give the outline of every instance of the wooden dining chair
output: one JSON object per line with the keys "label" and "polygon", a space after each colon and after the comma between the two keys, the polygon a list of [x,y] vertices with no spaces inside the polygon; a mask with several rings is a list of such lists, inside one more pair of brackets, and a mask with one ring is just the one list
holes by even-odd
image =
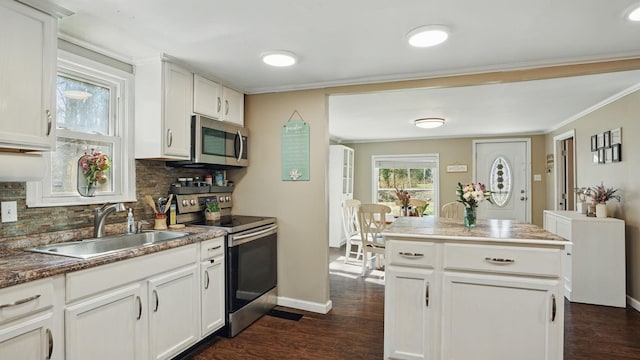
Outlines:
{"label": "wooden dining chair", "polygon": [[[386,227],[386,214],[391,213],[391,208],[385,205],[375,204],[361,204],[358,213],[359,224],[360,228],[363,253],[363,262],[361,276],[365,275],[367,265],[370,261],[369,254],[376,254],[380,260],[380,255],[384,255],[385,251],[384,242],[381,233]],[[383,265],[379,260],[377,264],[379,266]]]}
{"label": "wooden dining chair", "polygon": [[465,206],[461,203],[456,201],[457,202],[450,202],[443,205],[441,210],[440,217],[446,218],[457,219],[463,220],[464,214],[464,210]]}
{"label": "wooden dining chair", "polygon": [[[357,261],[363,259],[362,243],[358,217],[358,210],[361,204],[362,203],[358,200],[347,199],[342,202],[342,216],[343,226],[346,238],[345,263],[352,259]],[[355,258],[351,256],[355,254]]]}

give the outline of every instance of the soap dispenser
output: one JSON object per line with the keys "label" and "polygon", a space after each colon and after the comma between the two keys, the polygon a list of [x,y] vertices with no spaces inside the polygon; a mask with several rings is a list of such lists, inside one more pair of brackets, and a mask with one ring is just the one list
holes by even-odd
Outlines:
{"label": "soap dispenser", "polygon": [[129,210],[127,218],[127,233],[130,234],[135,233],[134,222],[134,216],[132,210],[132,208],[129,208]]}

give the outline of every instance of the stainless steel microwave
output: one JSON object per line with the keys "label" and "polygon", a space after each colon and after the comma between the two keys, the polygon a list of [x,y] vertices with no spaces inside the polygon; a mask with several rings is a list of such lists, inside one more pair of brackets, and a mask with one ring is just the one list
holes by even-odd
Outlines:
{"label": "stainless steel microwave", "polygon": [[173,166],[196,167],[244,167],[248,166],[248,137],[249,133],[248,129],[229,123],[216,120],[199,115],[193,115],[191,119],[191,160],[175,162]]}

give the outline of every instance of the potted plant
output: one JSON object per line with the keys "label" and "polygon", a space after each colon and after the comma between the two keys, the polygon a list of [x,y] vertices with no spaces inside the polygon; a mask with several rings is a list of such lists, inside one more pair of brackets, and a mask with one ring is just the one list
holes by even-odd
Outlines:
{"label": "potted plant", "polygon": [[205,218],[207,221],[211,221],[220,220],[220,208],[218,203],[216,202],[207,202],[205,205]]}
{"label": "potted plant", "polygon": [[612,199],[620,201],[620,195],[615,194],[619,189],[610,188],[606,188],[601,181],[601,185],[591,188],[590,195],[596,205],[596,217],[605,218],[607,217],[606,206],[606,202]]}

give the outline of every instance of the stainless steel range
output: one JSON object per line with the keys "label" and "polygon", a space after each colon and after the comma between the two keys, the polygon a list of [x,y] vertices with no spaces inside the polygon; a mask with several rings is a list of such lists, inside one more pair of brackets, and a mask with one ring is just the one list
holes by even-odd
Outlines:
{"label": "stainless steel range", "polygon": [[[176,219],[178,223],[222,229],[227,230],[226,243],[225,275],[226,279],[226,326],[222,334],[229,337],[233,337],[264,314],[268,312],[276,305],[277,289],[277,226],[275,217],[267,217],[232,215],[232,193],[207,193],[202,194],[176,195],[177,213]],[[221,219],[214,221],[205,221],[203,213],[206,203],[211,201],[218,202],[221,209]]]}

